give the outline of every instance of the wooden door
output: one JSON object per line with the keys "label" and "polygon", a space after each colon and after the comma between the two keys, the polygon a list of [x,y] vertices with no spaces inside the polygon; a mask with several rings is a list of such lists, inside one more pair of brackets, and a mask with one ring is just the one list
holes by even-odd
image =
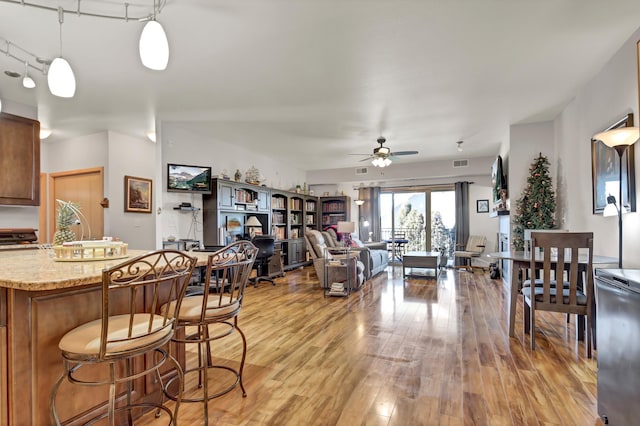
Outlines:
{"label": "wooden door", "polygon": [[49,174],[49,199],[48,203],[49,219],[49,242],[53,241],[55,230],[57,207],[57,199],[64,201],[72,201],[79,204],[81,212],[85,217],[81,219],[85,226],[75,225],[71,228],[76,235],[76,239],[102,239],[104,232],[104,213],[101,203],[104,197],[103,167],[69,171]]}

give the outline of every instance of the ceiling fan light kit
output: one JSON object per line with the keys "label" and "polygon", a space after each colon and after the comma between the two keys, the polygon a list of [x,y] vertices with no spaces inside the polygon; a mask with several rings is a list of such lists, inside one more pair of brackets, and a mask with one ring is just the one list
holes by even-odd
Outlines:
{"label": "ceiling fan light kit", "polygon": [[[0,46],[0,53],[25,64],[25,73],[21,74],[8,70],[4,73],[10,76],[22,77],[22,85],[26,88],[33,88],[36,84],[32,77],[27,73],[29,67],[40,72],[46,76],[50,92],[55,96],[66,98],[70,98],[75,95],[76,85],[75,75],[70,64],[62,55],[62,25],[65,13],[81,16],[88,16],[95,18],[115,19],[127,22],[145,22],[139,41],[139,49],[141,61],[145,67],[155,70],[166,70],[169,58],[169,46],[166,34],[162,26],[156,19],[156,15],[160,13],[167,0],[153,1],[153,8],[151,12],[140,16],[130,16],[129,7],[145,7],[128,3],[115,6],[119,8],[124,7],[124,14],[108,14],[91,12],[80,9],[81,0],[77,0],[77,10],[65,9],[61,6],[56,7],[20,0],[1,0],[4,2],[57,12],[60,26],[60,55],[52,61],[32,53],[12,42],[0,37],[0,42],[4,41],[4,48]],[[84,6],[92,0],[85,0],[81,3]],[[12,46],[17,52],[11,51]]]}
{"label": "ceiling fan light kit", "polygon": [[388,158],[379,157],[372,159],[372,164],[376,167],[380,167],[382,168],[390,165],[393,161]]}
{"label": "ceiling fan light kit", "polygon": [[418,154],[418,151],[406,151],[392,152],[390,148],[382,145],[386,142],[386,138],[381,136],[376,140],[381,146],[374,148],[372,155],[360,161],[371,160],[371,164],[376,167],[385,167],[389,166],[392,162],[392,158],[394,157]]}
{"label": "ceiling fan light kit", "polygon": [[462,152],[463,151],[462,144],[465,142],[463,141],[458,141],[456,142],[457,146],[457,150],[458,152]]}

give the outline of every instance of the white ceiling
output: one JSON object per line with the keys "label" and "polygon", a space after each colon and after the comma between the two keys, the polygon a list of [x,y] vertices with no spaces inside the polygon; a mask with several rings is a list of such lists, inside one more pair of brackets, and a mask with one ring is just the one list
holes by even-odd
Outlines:
{"label": "white ceiling", "polygon": [[[188,127],[202,136],[204,143],[226,142],[264,150],[305,170],[358,166],[358,161],[372,151],[380,134],[386,136],[393,151],[418,150],[421,154],[402,158],[405,162],[457,158],[456,141],[464,140],[464,158],[496,155],[509,124],[553,118],[600,69],[640,24],[640,1],[562,0],[462,0],[422,1],[378,0],[168,0],[159,18],[168,35],[171,51],[169,66],[163,73],[143,68],[138,57],[138,38],[144,24],[66,15],[62,33],[63,52],[75,71],[78,89],[73,99],[56,98],[48,92],[45,76],[31,72],[38,86],[35,90],[22,89],[21,81],[0,73],[0,95],[3,99],[38,107],[40,121],[55,132],[50,141],[107,130],[140,136],[153,127],[154,117]],[[53,58],[59,53],[57,13],[0,0],[0,36],[42,57]],[[81,0],[82,11],[121,12],[123,2],[104,0]],[[0,54],[0,71],[25,69],[19,62]],[[75,10],[78,0],[31,1]],[[151,0],[132,1],[131,12],[150,9]]]}

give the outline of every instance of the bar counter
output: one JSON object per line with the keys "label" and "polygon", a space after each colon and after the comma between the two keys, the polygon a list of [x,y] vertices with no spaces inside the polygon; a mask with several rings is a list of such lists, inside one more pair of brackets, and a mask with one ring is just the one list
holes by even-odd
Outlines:
{"label": "bar counter", "polygon": [[[147,252],[143,250],[129,250],[127,259],[62,262],[54,260],[45,250],[1,250],[0,255],[0,425],[44,425],[50,423],[48,413],[50,390],[62,371],[62,359],[57,345],[59,340],[66,332],[83,323],[99,318],[101,314],[101,273],[104,268]],[[63,383],[58,394],[58,411],[61,419],[69,419],[71,424],[82,422],[86,416],[71,417],[81,413],[87,414],[100,409],[107,397],[107,386],[89,388]],[[137,398],[145,399],[159,390],[154,378],[141,378],[133,387]],[[198,261],[199,266],[206,265],[208,254],[203,252],[190,252]],[[174,353],[180,361],[184,363],[184,354]]]}

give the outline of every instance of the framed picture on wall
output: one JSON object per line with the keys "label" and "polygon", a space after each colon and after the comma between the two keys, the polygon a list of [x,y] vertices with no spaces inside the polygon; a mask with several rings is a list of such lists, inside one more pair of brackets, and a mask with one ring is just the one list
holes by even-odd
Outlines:
{"label": "framed picture on wall", "polygon": [[148,179],[130,176],[124,176],[125,212],[146,213],[151,213],[152,209],[152,180]]}
{"label": "framed picture on wall", "polygon": [[[620,159],[615,149],[607,146],[602,142],[597,140],[591,140],[592,168],[592,194],[593,214],[602,214],[607,204],[607,196],[612,195],[619,199]],[[635,172],[634,168],[635,160],[634,145],[630,145],[625,151],[622,157],[622,201],[627,211],[636,212],[635,192]],[[634,119],[633,114],[629,113],[602,131],[633,126]]]}
{"label": "framed picture on wall", "polygon": [[485,199],[483,200],[477,200],[477,213],[488,213],[489,211],[489,200]]}

